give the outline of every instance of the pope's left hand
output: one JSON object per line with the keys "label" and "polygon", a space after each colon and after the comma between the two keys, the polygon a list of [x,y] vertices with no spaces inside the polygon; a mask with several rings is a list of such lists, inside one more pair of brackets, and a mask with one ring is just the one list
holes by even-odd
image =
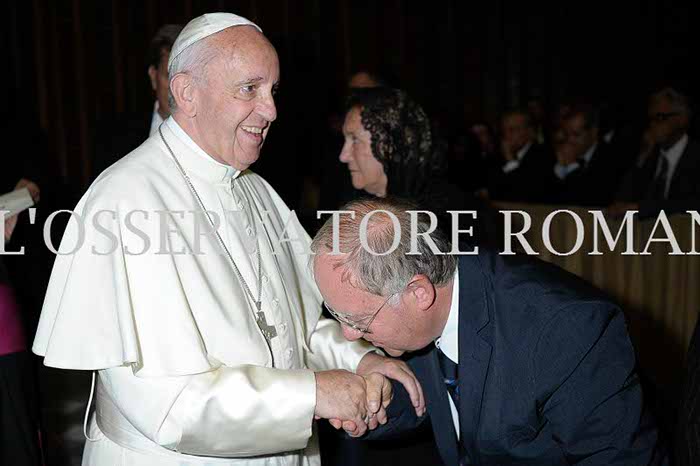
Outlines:
{"label": "pope's left hand", "polygon": [[426,409],[425,405],[425,401],[421,385],[409,367],[406,363],[398,359],[381,356],[375,353],[368,353],[363,357],[358,366],[356,372],[359,375],[366,376],[374,372],[379,373],[402,384],[406,390],[419,417],[425,414]]}

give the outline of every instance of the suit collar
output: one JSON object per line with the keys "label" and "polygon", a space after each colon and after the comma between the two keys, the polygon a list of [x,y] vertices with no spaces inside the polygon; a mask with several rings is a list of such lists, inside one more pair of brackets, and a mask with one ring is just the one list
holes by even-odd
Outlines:
{"label": "suit collar", "polygon": [[461,438],[468,454],[476,454],[475,442],[478,432],[484,388],[490,362],[492,347],[490,343],[492,327],[491,322],[492,306],[491,301],[493,294],[490,269],[492,269],[491,256],[486,253],[476,256],[465,256],[460,259],[460,298],[459,371],[459,381],[461,396],[459,409]]}
{"label": "suit collar", "polygon": [[[461,256],[459,263],[459,299],[461,310],[459,317],[460,327],[469,332],[479,333],[490,321],[489,310],[487,303],[487,289],[491,282],[490,277],[487,276],[487,270],[492,265],[488,263],[487,256],[481,254],[472,256]],[[462,352],[466,339],[460,339],[460,352]]]}

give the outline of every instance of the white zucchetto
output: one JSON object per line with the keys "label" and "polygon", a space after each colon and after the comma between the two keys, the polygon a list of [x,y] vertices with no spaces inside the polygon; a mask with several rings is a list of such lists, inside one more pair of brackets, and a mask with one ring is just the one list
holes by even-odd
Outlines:
{"label": "white zucchetto", "polygon": [[174,59],[188,47],[200,40],[231,27],[240,26],[252,26],[262,33],[262,29],[259,26],[245,18],[231,13],[211,13],[202,15],[191,20],[180,33],[177,38],[172,47],[168,62],[168,70]]}

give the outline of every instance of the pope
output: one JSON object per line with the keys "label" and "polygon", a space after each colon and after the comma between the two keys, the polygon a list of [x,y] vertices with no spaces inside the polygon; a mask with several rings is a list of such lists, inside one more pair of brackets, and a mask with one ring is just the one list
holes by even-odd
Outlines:
{"label": "pope", "polygon": [[103,172],[82,197],[66,229],[51,276],[33,349],[51,367],[95,371],[95,412],[87,425],[83,465],[309,465],[321,463],[312,433],[314,418],[326,418],[357,436],[385,421],[392,388],[386,377],[400,381],[410,393],[418,415],[425,411],[421,389],[414,375],[404,363],[383,357],[369,344],[344,340],[337,322],[320,317],[321,298],[309,268],[309,238],[289,208],[267,182],[250,170],[277,115],[274,96],[280,78],[278,54],[257,25],[231,13],[212,13],[191,20],[174,42],[168,63],[171,116],[142,145]]}

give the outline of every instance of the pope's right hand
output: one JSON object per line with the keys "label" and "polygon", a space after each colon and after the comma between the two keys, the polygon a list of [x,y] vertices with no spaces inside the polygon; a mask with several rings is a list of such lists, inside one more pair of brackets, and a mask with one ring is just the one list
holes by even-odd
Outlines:
{"label": "pope's right hand", "polygon": [[354,423],[356,427],[352,435],[361,436],[366,432],[368,415],[367,390],[365,379],[360,376],[344,370],[329,370],[315,373],[316,381],[316,406],[314,414],[316,418],[340,420]]}

